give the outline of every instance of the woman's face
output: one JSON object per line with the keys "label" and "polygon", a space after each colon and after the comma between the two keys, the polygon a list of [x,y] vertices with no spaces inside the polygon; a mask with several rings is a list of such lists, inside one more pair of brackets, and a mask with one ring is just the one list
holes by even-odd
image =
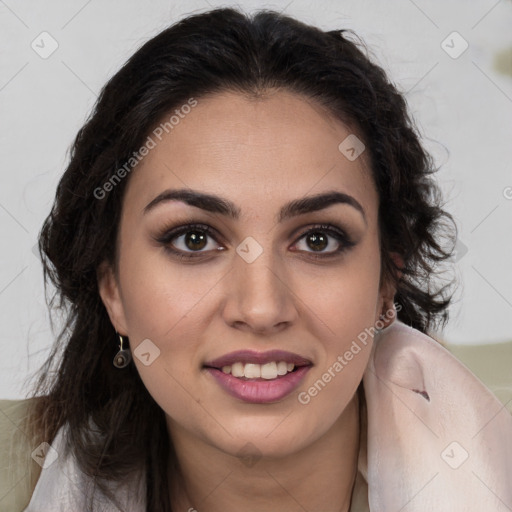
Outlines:
{"label": "woman's face", "polygon": [[[100,291],[115,329],[129,338],[135,364],[148,391],[166,413],[171,434],[180,432],[233,455],[250,443],[263,455],[289,455],[315,442],[332,427],[353,398],[362,377],[371,349],[371,335],[364,345],[362,333],[374,325],[394,290],[379,289],[380,267],[378,224],[378,195],[370,176],[366,151],[356,158],[360,146],[354,146],[354,134],[314,103],[298,95],[280,91],[255,99],[227,92],[198,99],[194,107],[159,138],[152,136],[157,144],[131,174],[124,198],[118,243],[119,264],[117,277],[108,272],[100,281]],[[184,190],[192,199],[172,200],[170,193]],[[169,232],[193,223],[200,226],[184,228],[174,235]]]}

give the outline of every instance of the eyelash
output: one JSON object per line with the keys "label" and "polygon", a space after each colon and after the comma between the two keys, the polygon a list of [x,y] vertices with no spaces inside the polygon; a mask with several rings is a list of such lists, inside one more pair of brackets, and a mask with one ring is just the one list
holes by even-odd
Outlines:
{"label": "eyelash", "polygon": [[[172,240],[191,231],[199,231],[214,239],[218,243],[216,231],[210,226],[203,224],[192,223],[169,229],[164,229],[162,234],[155,238],[156,242],[164,246],[165,250],[175,256],[177,256],[181,259],[190,260],[204,256],[204,251],[186,252],[171,248],[170,244]],[[306,251],[313,259],[323,259],[332,258],[348,250],[356,244],[348,237],[344,231],[334,226],[327,224],[317,224],[302,232],[297,239],[296,243],[312,232],[320,231],[327,234],[335,239],[339,244],[339,248],[333,251],[326,253],[318,253]]]}

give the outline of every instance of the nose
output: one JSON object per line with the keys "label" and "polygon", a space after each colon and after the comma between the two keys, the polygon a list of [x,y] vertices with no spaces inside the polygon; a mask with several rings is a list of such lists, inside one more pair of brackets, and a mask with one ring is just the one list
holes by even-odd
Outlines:
{"label": "nose", "polygon": [[228,292],[223,313],[224,319],[228,325],[243,331],[269,335],[276,333],[290,326],[298,317],[298,312],[296,306],[297,297],[293,293],[292,284],[283,266],[269,250],[259,255],[257,259],[249,263],[237,254],[234,256],[233,269],[228,278]]}

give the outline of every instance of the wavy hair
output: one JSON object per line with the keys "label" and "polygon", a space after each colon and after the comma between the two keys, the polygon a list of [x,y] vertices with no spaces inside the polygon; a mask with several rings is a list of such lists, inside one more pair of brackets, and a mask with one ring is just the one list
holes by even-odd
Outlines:
{"label": "wavy hair", "polygon": [[[174,458],[163,412],[144,386],[133,364],[121,371],[113,367],[112,360],[117,348],[117,336],[99,294],[97,275],[101,262],[116,264],[116,243],[123,195],[129,176],[98,198],[97,192],[133,155],[160,121],[189,99],[229,90],[257,96],[268,89],[289,90],[320,103],[337,119],[357,129],[367,147],[372,175],[379,197],[379,234],[383,277],[392,279],[398,289],[394,299],[401,305],[397,318],[424,333],[447,321],[451,282],[440,285],[441,266],[452,254],[457,232],[453,217],[443,209],[442,195],[432,176],[436,171],[432,157],[425,151],[402,93],[393,85],[382,68],[372,61],[364,44],[349,30],[324,31],[273,11],[261,11],[249,15],[233,9],[216,9],[184,18],[146,42],[104,86],[93,111],[74,139],[67,167],[57,187],[55,201],[39,235],[39,249],[43,263],[45,290],[50,282],[57,291],[46,301],[54,314],[60,313],[65,323],[34,385],[34,404],[29,413],[29,428],[35,441],[52,440],[61,426],[69,425],[69,444],[82,470],[93,478],[108,496],[105,482],[120,481],[133,471],[142,467],[147,478],[146,495],[147,511],[171,511],[168,488],[169,454]],[[101,443],[95,442],[90,429],[90,417],[104,436]],[[404,262],[400,269],[390,257],[390,252],[397,252]],[[453,244],[447,249],[445,239]]]}

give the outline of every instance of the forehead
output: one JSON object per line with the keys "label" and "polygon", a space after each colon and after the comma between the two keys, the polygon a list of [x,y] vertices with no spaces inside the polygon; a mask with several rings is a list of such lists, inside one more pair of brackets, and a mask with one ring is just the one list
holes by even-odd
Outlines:
{"label": "forehead", "polygon": [[[189,188],[220,195],[227,195],[248,215],[266,205],[270,207],[275,200],[281,202],[328,190],[337,189],[354,196],[364,207],[370,217],[376,215],[378,198],[371,176],[367,151],[352,161],[339,149],[340,145],[358,135],[312,100],[291,92],[271,91],[258,98],[232,92],[224,92],[196,99],[196,106],[182,110],[178,107],[163,118],[160,130],[149,134],[156,144],[132,173],[124,199],[140,210],[163,190],[171,188]],[[173,123],[164,124],[174,114]]]}

